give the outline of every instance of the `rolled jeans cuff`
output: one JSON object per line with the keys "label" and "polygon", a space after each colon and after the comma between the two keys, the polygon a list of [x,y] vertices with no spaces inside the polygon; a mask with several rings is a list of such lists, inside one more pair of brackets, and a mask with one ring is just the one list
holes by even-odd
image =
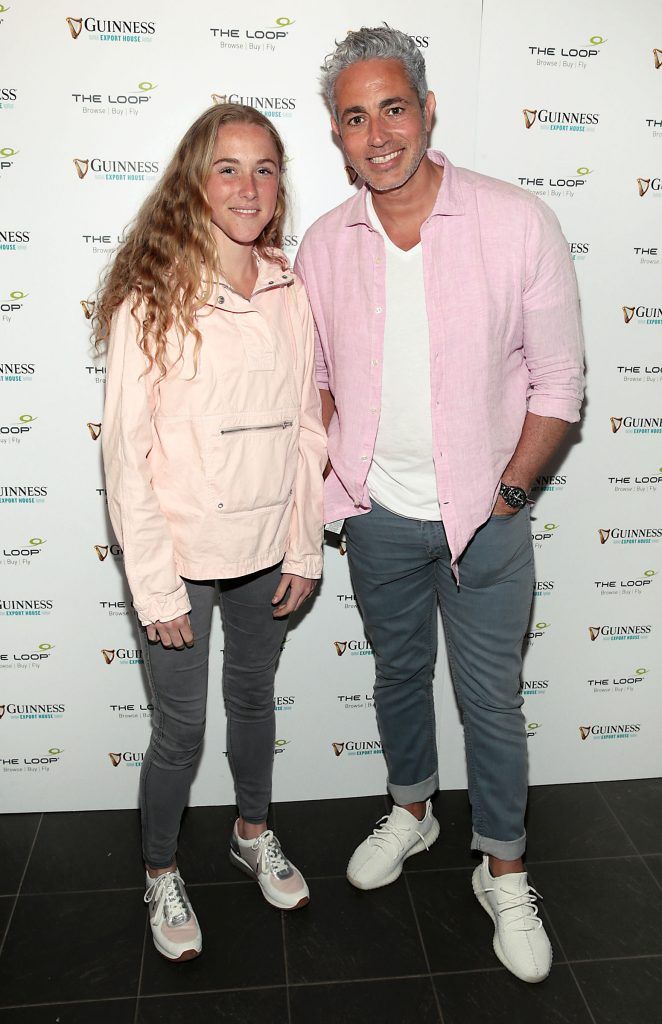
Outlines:
{"label": "rolled jeans cuff", "polygon": [[431,776],[421,782],[405,786],[392,784],[389,780],[387,787],[396,804],[403,806],[407,804],[421,802],[426,800],[435,792],[439,785],[438,772],[435,771]]}
{"label": "rolled jeans cuff", "polygon": [[526,832],[517,839],[510,841],[501,841],[484,837],[473,831],[472,836],[471,849],[493,856],[501,860],[517,860],[523,855],[526,845]]}

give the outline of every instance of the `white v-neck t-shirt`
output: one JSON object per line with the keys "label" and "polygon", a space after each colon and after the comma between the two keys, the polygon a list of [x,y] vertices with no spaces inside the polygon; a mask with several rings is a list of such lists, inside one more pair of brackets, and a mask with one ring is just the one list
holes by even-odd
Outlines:
{"label": "white v-neck t-shirt", "polygon": [[367,193],[366,206],[370,224],[384,237],[386,262],[386,292],[381,407],[376,443],[367,480],[369,496],[386,509],[405,517],[432,521],[441,519],[433,457],[429,333],[425,296],[421,242],[408,251],[400,250],[388,237],[374,209],[371,193]]}

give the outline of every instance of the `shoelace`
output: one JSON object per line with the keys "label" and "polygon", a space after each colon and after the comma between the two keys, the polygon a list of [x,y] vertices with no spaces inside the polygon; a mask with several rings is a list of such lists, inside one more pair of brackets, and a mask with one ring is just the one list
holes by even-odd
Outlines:
{"label": "shoelace", "polygon": [[166,923],[170,926],[186,923],[190,917],[183,886],[185,885],[182,878],[173,872],[168,872],[155,877],[145,892],[144,903],[154,903],[154,914],[157,925],[165,915]]}
{"label": "shoelace", "polygon": [[253,849],[259,851],[258,856],[258,867],[260,872],[267,873],[271,870],[276,875],[282,871],[290,871],[291,867],[289,862],[283,853],[278,840],[271,830],[267,830],[258,836],[253,844]]}
{"label": "shoelace", "polygon": [[504,895],[503,899],[497,898],[497,911],[500,916],[510,911],[523,910],[520,915],[504,919],[507,927],[520,931],[530,931],[541,928],[543,924],[538,915],[537,898],[543,898],[530,884],[523,893],[513,893],[506,889],[499,889],[495,887],[485,888],[482,892],[497,892]]}
{"label": "shoelace", "polygon": [[[401,849],[405,850],[405,843],[403,837],[408,835],[412,830],[398,826],[389,820],[390,816],[384,815],[377,823],[375,828],[367,841],[369,844],[375,841],[383,847],[391,841],[391,838],[395,838]],[[429,846],[424,835],[419,830],[413,830],[415,834],[419,837],[429,852]]]}

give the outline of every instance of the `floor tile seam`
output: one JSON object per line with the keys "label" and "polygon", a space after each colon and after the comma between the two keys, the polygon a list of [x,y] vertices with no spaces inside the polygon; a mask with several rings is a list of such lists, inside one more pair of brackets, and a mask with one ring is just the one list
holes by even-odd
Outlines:
{"label": "floor tile seam", "polygon": [[0,1012],[7,1010],[39,1008],[57,1006],[68,1006],[85,1005],[112,1002],[131,1002],[136,999],[135,995],[124,995],[120,996],[110,996],[99,998],[89,999],[67,1000],[62,999],[53,1001],[28,1003],[10,1004],[0,1006]]}
{"label": "floor tile seam", "polygon": [[11,911],[8,918],[0,944],[0,958],[2,955],[5,944],[21,892],[22,886],[40,829],[44,816],[42,812],[37,823],[31,845],[27,855],[24,867],[15,896]]}
{"label": "floor tile seam", "polygon": [[284,984],[275,983],[264,985],[234,986],[230,987],[193,990],[170,990],[158,992],[142,993],[139,997],[139,1001],[165,998],[189,996],[209,995],[233,993],[240,993],[256,991],[285,991],[286,987]]}
{"label": "floor tile seam", "polygon": [[600,797],[603,802],[616,822],[635,852],[639,855],[639,851],[636,844],[629,834],[627,830],[612,806],[607,797],[600,787],[600,784],[596,782],[592,784],[595,786]]}
{"label": "floor tile seam", "polygon": [[421,948],[423,952],[428,975],[432,989],[440,1024],[444,1024],[444,1019],[438,995],[431,976],[431,967],[420,924],[409,882],[407,874],[403,873],[403,877],[418,935]]}
{"label": "floor tile seam", "polygon": [[[576,863],[583,863],[595,861],[608,861],[634,859],[644,856],[658,856],[662,855],[653,853],[641,855],[638,851],[634,850],[626,854],[591,857],[582,857],[536,860],[526,859],[526,869],[539,866],[559,864],[566,865]],[[472,866],[453,866],[426,868],[413,868],[405,869],[404,874],[411,878],[419,875],[465,871],[473,871],[476,864]]]}
{"label": "floor tile seam", "polygon": [[281,923],[282,949],[286,997],[286,1003],[288,1024],[292,1024],[289,985],[289,972],[287,956],[286,933],[286,913],[281,911]]}
{"label": "floor tile seam", "polygon": [[658,960],[662,961],[662,953],[649,953],[647,954],[625,954],[621,956],[607,956],[591,958],[574,958],[567,963],[577,966],[598,963],[606,963],[626,961],[645,960]]}
{"label": "floor tile seam", "polygon": [[97,895],[107,893],[117,894],[123,892],[134,892],[141,893],[145,890],[143,886],[138,885],[113,888],[101,888],[77,890],[64,890],[58,889],[41,891],[27,890],[22,890],[20,894],[22,896],[38,897],[61,896],[92,895]]}
{"label": "floor tile seam", "polygon": [[136,1004],[134,1012],[134,1024],[138,1023],[139,1004],[143,975],[147,940],[147,936],[149,925],[149,910],[147,910],[144,930],[138,979],[136,994]]}
{"label": "floor tile seam", "polygon": [[567,965],[574,984],[586,1009],[592,1024],[600,1024],[594,1016],[586,994],[585,993],[575,972],[571,963],[568,963]]}
{"label": "floor tile seam", "polygon": [[640,857],[645,869],[651,877],[658,888],[662,891],[662,882],[655,874],[652,870],[646,859],[646,856],[642,854]]}

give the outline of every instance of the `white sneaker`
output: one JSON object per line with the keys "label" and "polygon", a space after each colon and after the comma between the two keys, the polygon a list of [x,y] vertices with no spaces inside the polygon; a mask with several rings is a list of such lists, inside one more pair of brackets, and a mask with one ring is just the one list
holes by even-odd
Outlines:
{"label": "white sneaker", "polygon": [[400,876],[405,860],[424,849],[428,850],[438,837],[440,829],[439,824],[432,814],[431,803],[427,800],[425,817],[420,821],[404,808],[394,804],[391,814],[380,819],[372,834],[357,847],[348,864],[347,877],[351,884],[362,890],[369,890],[390,884]]}
{"label": "white sneaker", "polygon": [[473,890],[479,902],[491,918],[495,926],[493,945],[495,953],[504,966],[521,980],[531,983],[541,982],[549,975],[552,961],[552,948],[538,913],[536,898],[541,895],[529,885],[526,872],[512,873],[494,878],[489,869],[488,857],[484,855],[482,864],[475,868],[472,878]]}
{"label": "white sneaker", "polygon": [[297,909],[306,905],[309,901],[309,892],[307,884],[298,870],[283,853],[278,840],[271,830],[267,830],[254,839],[243,840],[238,834],[235,822],[230,845],[230,859],[235,866],[257,881],[266,900],[273,906],[283,910]]}
{"label": "white sneaker", "polygon": [[188,899],[183,881],[178,870],[162,873],[154,878],[146,874],[146,889],[144,900],[149,906],[149,914],[154,944],[159,953],[171,961],[185,961],[198,956],[202,947],[201,931],[195,914]]}

